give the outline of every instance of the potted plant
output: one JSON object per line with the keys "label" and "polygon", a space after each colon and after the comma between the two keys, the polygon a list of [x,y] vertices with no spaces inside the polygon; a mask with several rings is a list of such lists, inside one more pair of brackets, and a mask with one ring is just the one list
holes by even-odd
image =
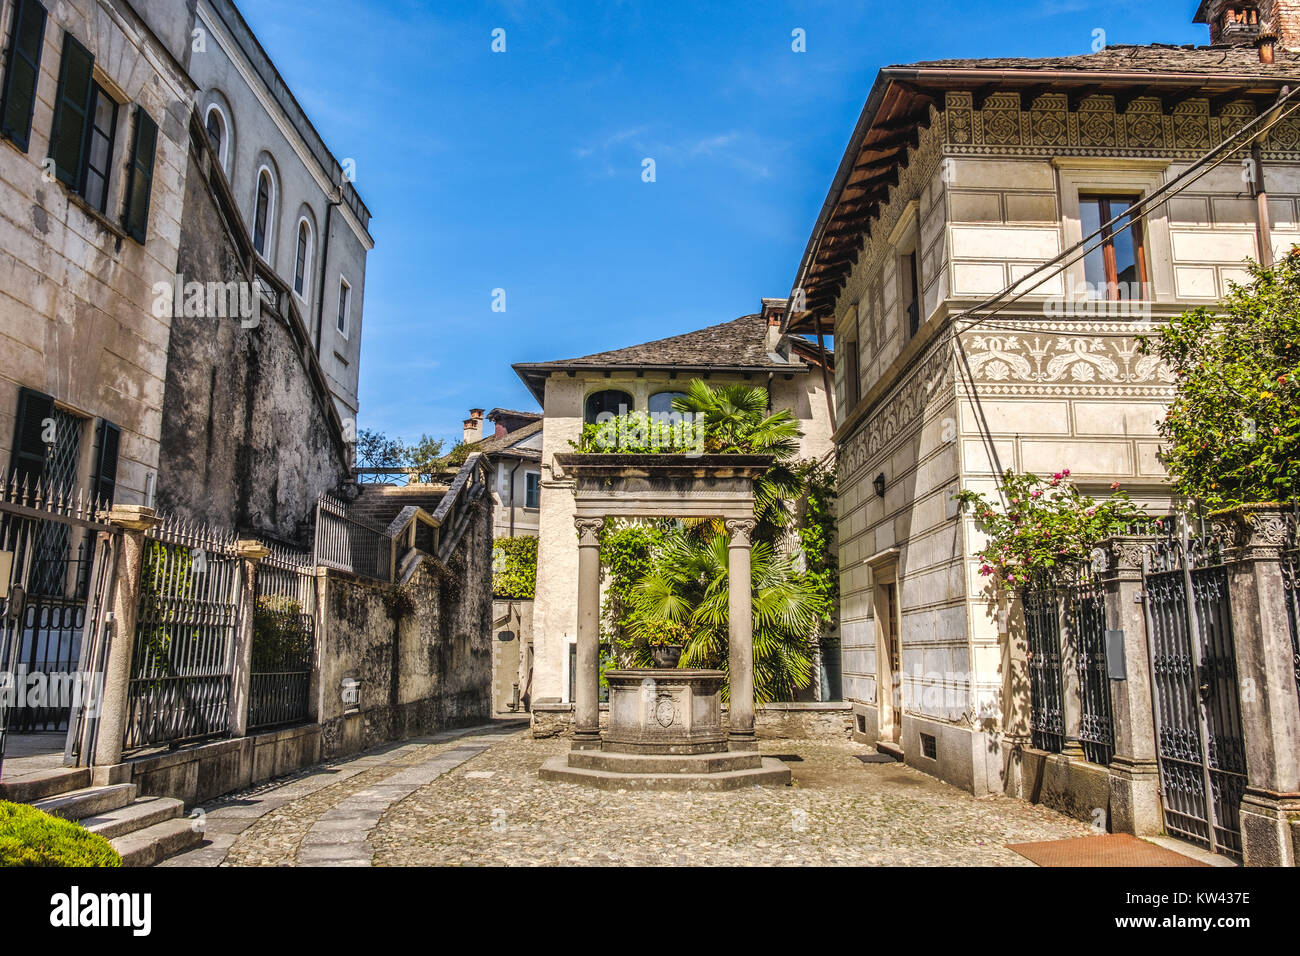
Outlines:
{"label": "potted plant", "polygon": [[690,637],[690,629],[684,624],[669,620],[643,622],[640,633],[646,640],[652,660],[657,668],[677,668],[685,646]]}

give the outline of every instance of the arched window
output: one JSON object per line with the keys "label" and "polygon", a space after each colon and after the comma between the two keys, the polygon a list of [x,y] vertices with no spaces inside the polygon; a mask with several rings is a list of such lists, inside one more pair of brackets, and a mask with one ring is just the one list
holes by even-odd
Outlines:
{"label": "arched window", "polygon": [[227,127],[224,116],[219,108],[214,105],[209,107],[206,120],[206,130],[213,149],[224,169],[226,159]]}
{"label": "arched window", "polygon": [[253,241],[255,250],[266,259],[268,256],[269,240],[271,225],[273,185],[269,170],[264,167],[258,173],[256,201],[254,219]]}
{"label": "arched window", "polygon": [[298,224],[293,286],[296,294],[304,300],[308,297],[308,290],[310,286],[311,259],[313,252],[313,240],[311,226],[305,217],[300,220]]}
{"label": "arched window", "polygon": [[665,414],[674,412],[673,404],[674,398],[685,398],[685,393],[673,391],[658,392],[649,398],[649,413],[656,414],[660,413]]}
{"label": "arched window", "polygon": [[633,410],[633,399],[631,395],[621,390],[604,390],[593,393],[587,397],[584,410],[584,422],[588,424],[595,424],[599,416],[605,413],[617,415]]}

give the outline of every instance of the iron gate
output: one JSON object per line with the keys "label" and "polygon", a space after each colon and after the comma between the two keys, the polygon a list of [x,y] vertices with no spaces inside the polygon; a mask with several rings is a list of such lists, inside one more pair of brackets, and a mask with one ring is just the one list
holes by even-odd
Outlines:
{"label": "iron gate", "polygon": [[1227,576],[1217,536],[1203,534],[1193,538],[1184,533],[1181,539],[1164,538],[1152,548],[1144,572],[1144,578],[1165,828],[1173,835],[1241,859],[1240,801],[1246,785],[1246,767]]}
{"label": "iron gate", "polygon": [[97,671],[83,663],[83,638],[89,618],[100,612],[97,606],[88,616],[87,603],[98,533],[113,530],[102,518],[104,507],[96,507],[85,494],[70,495],[41,480],[19,484],[16,478],[0,488],[0,552],[8,566],[7,593],[0,616],[0,763],[9,733],[55,732],[68,730],[70,712],[84,704]]}
{"label": "iron gate", "polygon": [[1114,754],[1114,728],[1105,642],[1106,624],[1104,590],[1096,580],[1089,565],[1083,565],[1079,571],[1079,580],[1069,589],[1068,598],[1069,631],[1075,646],[1080,698],[1081,716],[1079,739],[1087,761],[1108,766]]}
{"label": "iron gate", "polygon": [[309,715],[309,689],[315,649],[316,577],[312,555],[272,546],[269,554],[257,567],[248,727],[254,729],[305,721]]}
{"label": "iron gate", "polygon": [[1032,744],[1035,748],[1058,754],[1064,746],[1065,732],[1061,658],[1059,594],[1057,589],[1044,582],[1024,590],[1021,601],[1025,612],[1030,690]]}
{"label": "iron gate", "polygon": [[1300,532],[1300,511],[1295,504],[1287,515],[1287,539],[1281,562],[1281,571],[1293,653],[1293,666],[1298,692],[1300,692]]}
{"label": "iron gate", "polygon": [[233,668],[233,656],[239,606],[240,568],[233,534],[217,532],[198,524],[187,525],[169,517],[146,534],[128,699],[128,719],[124,746],[127,750],[224,734],[229,730],[229,705]]}

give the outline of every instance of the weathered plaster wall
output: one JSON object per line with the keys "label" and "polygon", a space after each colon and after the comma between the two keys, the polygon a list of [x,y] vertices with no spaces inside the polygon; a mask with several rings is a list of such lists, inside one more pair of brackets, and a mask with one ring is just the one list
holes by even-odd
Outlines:
{"label": "weathered plaster wall", "polygon": [[[319,709],[324,756],[354,752],[387,741],[487,720],[491,713],[491,555],[490,510],[480,506],[446,573],[425,561],[394,598],[394,589],[332,572],[326,578],[320,654]],[[360,680],[360,708],[349,708],[340,696],[343,679]]]}
{"label": "weathered plaster wall", "polygon": [[[306,362],[288,328],[267,308],[256,328],[244,328],[239,318],[183,317],[173,318],[163,404],[158,506],[192,518],[294,541],[307,536],[318,494],[332,490],[348,477],[347,454],[326,423],[327,398],[313,387]],[[243,282],[247,280],[204,181],[191,159],[177,270],[190,282]]]}

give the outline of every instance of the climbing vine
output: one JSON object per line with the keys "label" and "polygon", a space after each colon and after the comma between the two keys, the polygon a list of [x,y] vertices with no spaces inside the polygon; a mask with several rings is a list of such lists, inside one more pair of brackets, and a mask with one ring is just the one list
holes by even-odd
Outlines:
{"label": "climbing vine", "polygon": [[493,545],[493,589],[495,597],[522,600],[535,598],[538,548],[538,538],[534,536],[504,537],[495,538]]}

